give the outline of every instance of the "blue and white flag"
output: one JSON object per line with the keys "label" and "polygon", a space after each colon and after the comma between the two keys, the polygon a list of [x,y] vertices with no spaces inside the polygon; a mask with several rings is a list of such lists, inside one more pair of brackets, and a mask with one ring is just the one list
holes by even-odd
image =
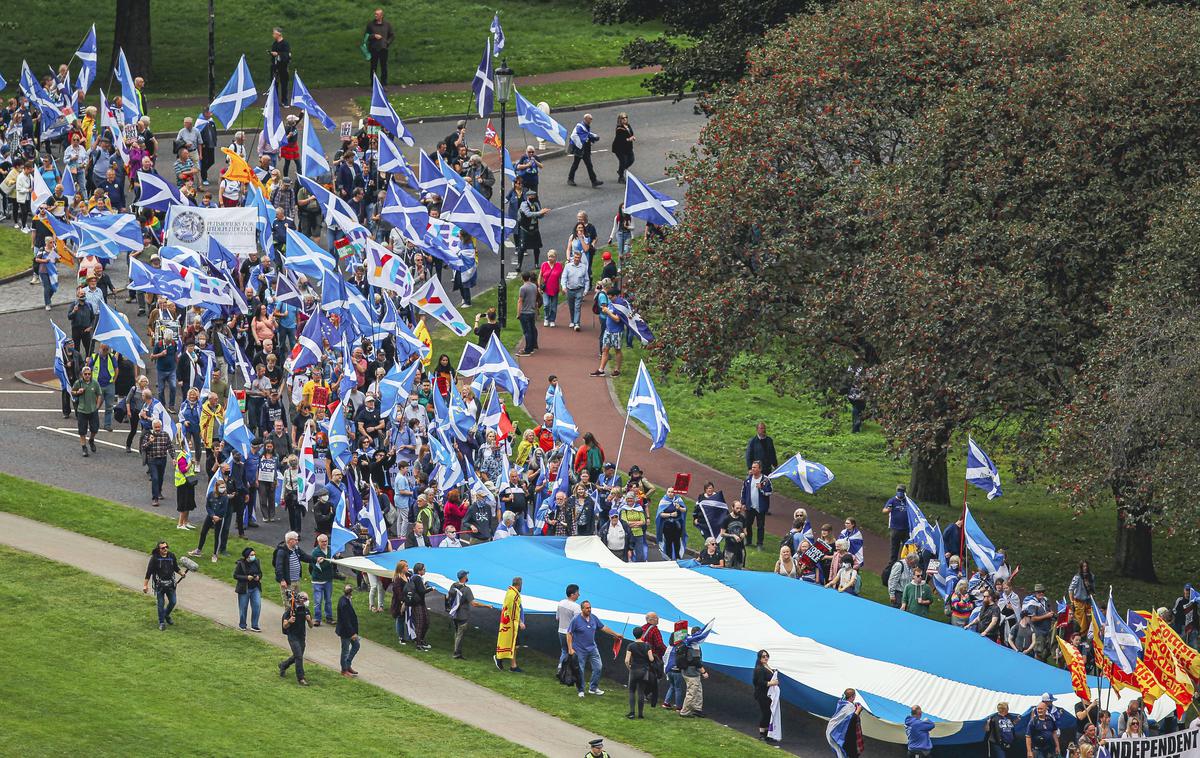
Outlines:
{"label": "blue and white flag", "polygon": [[987,498],[991,500],[1002,495],[1000,478],[997,467],[990,457],[968,436],[966,472],[966,481],[972,485],[987,492]]}
{"label": "blue and white flag", "polygon": [[626,187],[624,201],[624,209],[629,215],[660,226],[668,225],[673,226],[679,224],[671,211],[678,206],[678,201],[649,187],[627,170],[626,175]]}
{"label": "blue and white flag", "polygon": [[813,494],[834,480],[834,474],[822,464],[804,459],[801,454],[797,453],[782,464],[768,475],[769,480],[785,476],[808,494]]}
{"label": "blue and white flag", "polygon": [[286,142],[286,130],[283,123],[281,107],[276,89],[276,83],[273,77],[266,94],[265,102],[262,112],[264,119],[263,130],[264,144],[271,150],[278,151]]}
{"label": "blue and white flag", "polygon": [[117,66],[114,73],[121,87],[122,99],[122,109],[125,115],[125,123],[133,123],[142,115],[139,102],[138,93],[134,83],[134,77],[131,72],[123,49],[118,49],[118,55]]}
{"label": "blue and white flag", "polygon": [[825,733],[828,744],[832,749],[836,758],[848,758],[843,747],[848,729],[857,710],[854,701],[839,699],[836,704],[833,716],[829,720]]}
{"label": "blue and white flag", "polygon": [[370,236],[358,221],[357,215],[350,207],[347,202],[307,176],[299,173],[298,178],[300,182],[313,196],[317,201],[322,210],[323,218],[327,226],[336,227],[348,236],[353,238]]}
{"label": "blue and white flag", "polygon": [[68,391],[72,388],[65,367],[65,344],[68,339],[68,335],[51,320],[51,325],[53,329],[55,338],[54,365],[54,372],[60,383],[61,390]]}
{"label": "blue and white flag", "polygon": [[[187,247],[174,245],[164,245],[159,248],[159,254],[162,260],[170,262],[182,267],[200,270],[206,270],[208,267],[204,258],[199,252]],[[172,266],[171,271],[177,271]]]}
{"label": "blue and white flag", "polygon": [[403,299],[412,295],[415,285],[411,272],[402,255],[395,253],[373,240],[367,239],[365,243],[365,262],[368,283],[375,287],[397,293]]}
{"label": "blue and white flag", "polygon": [[[488,402],[479,419],[479,425],[486,429],[500,434],[499,427],[503,416],[503,412],[499,397],[499,391],[493,388],[489,396]],[[500,481],[507,481],[507,476],[505,479]]]}
{"label": "blue and white flag", "polygon": [[431,348],[419,339],[405,320],[401,319],[397,323],[395,335],[396,341],[397,360],[403,362],[413,355],[417,355],[421,360],[425,360],[431,353]]}
{"label": "blue and white flag", "polygon": [[1200,603],[1200,591],[1196,590],[1190,583],[1184,585],[1185,593],[1189,603]]}
{"label": "blue and white flag", "polygon": [[97,68],[97,45],[95,25],[93,24],[74,55],[83,62],[76,81],[76,89],[87,91],[96,78]]}
{"label": "blue and white flag", "polygon": [[285,264],[288,270],[302,273],[311,280],[318,281],[322,278],[325,272],[337,272],[337,262],[333,255],[320,247],[308,237],[289,227],[286,231],[286,242],[284,258]]}
{"label": "blue and white flag", "polygon": [[358,384],[356,368],[354,364],[351,342],[344,331],[340,346],[342,365],[337,387],[337,396],[342,403],[346,402],[348,395],[356,389]]}
{"label": "blue and white flag", "polygon": [[210,237],[210,242],[208,252],[206,258],[209,264],[220,272],[227,274],[231,274],[239,270],[240,262],[236,254],[235,254],[223,245],[214,237]]}
{"label": "blue and white flag", "polygon": [[485,48],[479,65],[472,81],[472,90],[475,97],[476,111],[481,119],[490,114],[492,110],[495,91],[490,45],[485,43]]}
{"label": "blue and white flag", "polygon": [[392,225],[407,239],[415,245],[420,245],[429,225],[429,215],[426,207],[399,187],[396,182],[388,182],[384,204],[380,210],[380,217]]}
{"label": "blue and white flag", "polygon": [[161,295],[176,303],[183,301],[188,296],[189,288],[182,278],[173,271],[158,269],[148,266],[135,258],[130,257],[129,262],[129,289],[134,291]]}
{"label": "blue and white flag", "polygon": [[348,297],[346,284],[344,278],[335,271],[323,271],[321,282],[321,293],[320,308],[325,311],[334,311],[348,307]]}
{"label": "blue and white flag", "polygon": [[479,362],[478,373],[493,381],[496,387],[509,393],[518,405],[522,404],[529,384],[528,380],[511,354],[503,345],[494,332]]}
{"label": "blue and white flag", "polygon": [[383,552],[389,549],[388,533],[386,523],[376,489],[373,485],[368,487],[369,496],[364,510],[359,512],[359,522],[366,525],[370,533],[372,542],[375,548],[372,552]]}
{"label": "blue and white flag", "polygon": [[79,242],[80,238],[80,232],[69,222],[60,220],[51,214],[46,214],[44,218],[51,228],[52,235],[64,242],[69,241]]}
{"label": "blue and white flag", "polygon": [[299,108],[309,116],[317,119],[328,132],[336,129],[336,124],[319,105],[315,100],[296,72],[293,82],[291,105]]}
{"label": "blue and white flag", "polygon": [[491,32],[493,39],[492,51],[494,56],[500,56],[505,46],[505,38],[498,16],[498,12],[495,14],[489,30]]}
{"label": "blue and white flag", "polygon": [[[1149,625],[1149,620],[1133,610],[1127,610],[1126,617],[1126,622],[1129,627],[1137,636],[1139,640],[1144,640],[1145,632]],[[1063,600],[1063,607],[1059,609],[1059,615],[1061,615],[1065,609],[1065,600]]]}
{"label": "blue and white flag", "polygon": [[90,255],[94,256],[103,260],[112,261],[123,252],[120,246],[101,233],[79,225],[77,220],[75,228],[79,236],[79,240],[76,251],[76,256],[81,258]]}
{"label": "blue and white flag", "polygon": [[92,340],[107,344],[115,351],[143,368],[145,364],[141,356],[149,351],[137,332],[132,328],[124,315],[115,310],[106,303],[100,302],[98,318]]}
{"label": "blue and white flag", "polygon": [[[515,166],[512,161],[510,154],[506,147],[502,149],[503,169],[506,176],[513,181],[517,178],[516,173]],[[516,203],[510,204],[510,212],[516,214],[516,211],[511,209]]]}
{"label": "blue and white flag", "polygon": [[939,523],[935,523],[933,529],[935,555],[938,561],[938,569],[936,574],[931,578],[934,588],[943,599],[948,598],[954,591],[960,576],[951,569],[945,555],[945,548]]}
{"label": "blue and white flag", "polygon": [[643,423],[652,439],[652,450],[664,447],[670,428],[665,408],[644,362],[640,360],[637,375],[627,402],[627,414]]}
{"label": "blue and white flag", "polygon": [[975,520],[969,509],[964,504],[964,520],[963,531],[967,549],[979,566],[990,574],[994,574],[1002,562],[1002,558]]}
{"label": "blue and white flag", "polygon": [[73,222],[80,231],[85,228],[91,231],[98,237],[113,244],[119,251],[132,252],[141,252],[144,248],[143,236],[135,215],[124,213],[113,213],[94,216],[86,216],[78,218]]}
{"label": "blue and white flag", "polygon": [[[479,372],[479,366],[485,351],[483,347],[467,341],[463,346],[463,351],[456,369],[458,375],[464,377],[471,377],[476,376]],[[549,406],[547,411],[550,412]]]}
{"label": "blue and white flag", "polygon": [[400,363],[393,364],[381,381],[379,388],[381,417],[391,419],[399,406],[406,400],[411,390],[420,362],[415,360],[406,368],[402,368]]}
{"label": "blue and white flag", "polygon": [[[400,149],[388,135],[381,131],[378,135],[379,149],[377,163],[378,172],[390,174],[399,173],[406,175],[406,179],[411,172]],[[414,178],[412,186],[416,190],[417,184]]]}
{"label": "blue and white flag", "polygon": [[227,365],[236,367],[243,378],[244,386],[248,386],[253,381],[254,371],[251,366],[250,362],[239,344],[231,337],[218,333],[218,338],[224,354]]}
{"label": "blue and white flag", "polygon": [[318,308],[311,316],[298,337],[286,364],[291,372],[295,373],[319,362],[324,354],[324,338],[323,331],[332,326]]}
{"label": "blue and white flag", "polygon": [[392,135],[401,140],[410,147],[415,145],[415,140],[411,133],[401,120],[389,102],[377,76],[372,74],[372,94],[369,115]]}
{"label": "blue and white flag", "polygon": [[162,429],[172,440],[175,440],[177,435],[177,426],[174,420],[171,416],[167,408],[161,401],[154,399],[150,411],[151,421],[157,420],[161,423]]}
{"label": "blue and white flag", "polygon": [[461,393],[457,387],[452,387],[449,396],[448,410],[449,414],[448,419],[454,434],[456,438],[465,441],[472,438],[473,430],[476,425],[475,419],[466,406]]}
{"label": "blue and white flag", "polygon": [[910,536],[910,541],[922,551],[935,556],[940,560],[944,558],[938,547],[940,536],[940,531],[935,530],[915,501],[905,495],[907,516]]}
{"label": "blue and white flag", "polygon": [[64,171],[61,176],[60,184],[62,185],[63,191],[63,196],[73,201],[77,192],[74,181],[73,175],[68,171]]}
{"label": "blue and white flag", "polygon": [[1114,608],[1111,589],[1108,601],[1104,634],[1103,649],[1106,657],[1121,668],[1124,673],[1129,674],[1133,673],[1142,650],[1142,646],[1136,634]]}
{"label": "blue and white flag", "polygon": [[514,88],[513,92],[517,114],[517,125],[534,136],[565,147],[568,139],[568,132],[564,127],[525,98]]}
{"label": "blue and white flag", "polygon": [[212,115],[218,119],[227,130],[242,111],[256,102],[258,97],[245,56],[242,55],[234,72],[223,89],[208,107]]}
{"label": "blue and white flag", "polygon": [[510,219],[503,219],[499,209],[473,187],[467,185],[454,206],[449,212],[443,212],[442,217],[454,223],[498,254],[503,254],[502,243],[505,226],[512,227],[516,224]]}
{"label": "blue and white flag", "polygon": [[442,173],[439,164],[421,149],[418,167],[418,186],[425,191],[441,195],[447,185],[448,181]]}
{"label": "blue and white flag", "polygon": [[149,173],[138,170],[137,175],[141,189],[139,199],[133,203],[138,208],[165,211],[172,205],[188,205],[175,186],[155,173]]}
{"label": "blue and white flag", "polygon": [[572,416],[566,407],[563,392],[555,393],[552,412],[554,419],[552,429],[552,435],[554,440],[561,443],[572,444],[579,436],[579,430]]}
{"label": "blue and white flag", "polygon": [[272,226],[275,220],[276,215],[274,207],[267,200],[263,190],[251,183],[246,185],[244,207],[256,209],[256,226],[258,233],[258,241],[261,248],[264,252],[269,252],[273,247]]}
{"label": "blue and white flag", "polygon": [[303,305],[303,298],[295,282],[281,269],[277,272],[276,279],[276,283],[274,291],[274,296],[276,304],[295,303],[295,307],[299,307]]}
{"label": "blue and white flag", "polygon": [[861,530],[856,527],[853,529],[842,529],[837,538],[847,540],[849,553],[854,557],[856,565],[862,564],[864,560],[864,539]]}
{"label": "blue and white flag", "polygon": [[239,405],[238,399],[231,388],[228,393],[223,426],[223,438],[225,442],[233,447],[246,459],[250,454],[251,448],[251,435],[245,424],[243,414]]}
{"label": "blue and white flag", "polygon": [[312,116],[305,116],[301,142],[300,168],[301,173],[310,176],[321,176],[330,172],[330,166],[312,124]]}
{"label": "blue and white flag", "polygon": [[344,470],[351,462],[351,453],[345,415],[346,403],[344,401],[337,403],[329,419],[328,442],[330,457],[336,468]]}
{"label": "blue and white flag", "polygon": [[431,461],[434,465],[434,470],[439,489],[445,491],[455,486],[463,480],[463,473],[457,459],[440,430],[431,429],[429,434],[428,441],[430,447]]}
{"label": "blue and white flag", "polygon": [[619,297],[610,300],[607,307],[616,312],[623,318],[625,324],[641,341],[643,345],[649,344],[654,338],[653,332],[640,314],[623,298]]}

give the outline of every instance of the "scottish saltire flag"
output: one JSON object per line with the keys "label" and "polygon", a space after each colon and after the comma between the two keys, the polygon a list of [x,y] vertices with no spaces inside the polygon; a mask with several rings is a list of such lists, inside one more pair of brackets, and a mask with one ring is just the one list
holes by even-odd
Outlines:
{"label": "scottish saltire flag", "polygon": [[457,388],[451,388],[448,407],[449,414],[448,418],[452,429],[456,437],[461,440],[471,439],[472,431],[475,426],[475,420],[467,408],[461,394]]}
{"label": "scottish saltire flag", "polygon": [[345,312],[350,318],[350,325],[346,324],[346,320],[343,314],[342,325],[343,331],[347,331],[347,327],[351,327],[358,335],[351,334],[352,339],[356,342],[364,336],[373,337],[375,316],[366,300],[357,287],[345,286],[346,301]]}
{"label": "scottish saltire flag", "polygon": [[627,404],[627,414],[643,423],[652,439],[652,450],[664,447],[670,428],[668,418],[665,409],[644,361],[640,361],[638,371]]}
{"label": "scottish saltire flag", "polygon": [[95,233],[99,237],[114,244],[120,251],[139,252],[144,248],[142,234],[136,216],[129,214],[112,213],[95,216],[86,216],[75,219],[74,223],[80,230],[87,229]]}
{"label": "scottish saltire flag", "polygon": [[389,549],[388,533],[386,523],[375,486],[368,486],[369,495],[365,510],[359,512],[359,521],[366,525],[371,535],[372,544],[376,547],[370,552],[383,552]]}
{"label": "scottish saltire flag", "polygon": [[[494,431],[499,435],[501,434],[500,427],[503,416],[503,411],[500,403],[498,390],[494,389],[489,395],[488,402],[480,417],[479,422],[480,426],[488,430]],[[507,477],[503,480],[507,482]]]}
{"label": "scottish saltire flag", "polygon": [[68,375],[65,368],[65,344],[69,337],[51,320],[51,325],[54,332],[55,342],[54,372],[60,383],[60,388],[64,391],[70,390],[71,386]]}
{"label": "scottish saltire flag", "polygon": [[1002,558],[975,520],[969,509],[964,504],[964,520],[963,531],[967,548],[978,565],[990,574],[994,574],[1002,562]]}
{"label": "scottish saltire flag", "polygon": [[320,176],[330,172],[330,167],[326,158],[325,153],[313,128],[311,115],[307,115],[304,119],[304,123],[301,142],[301,158],[300,165],[301,173],[310,176]]}
{"label": "scottish saltire flag", "polygon": [[439,280],[435,276],[417,287],[406,302],[416,306],[447,326],[458,336],[467,336],[471,330],[461,315],[451,303],[449,298]]}
{"label": "scottish saltire flag", "polygon": [[485,43],[485,48],[479,65],[472,81],[472,90],[475,97],[476,111],[481,119],[485,117],[493,110],[494,90],[494,84],[492,62],[491,46]]}
{"label": "scottish saltire flag", "polygon": [[236,254],[229,250],[214,237],[210,237],[210,242],[208,252],[206,258],[209,264],[217,270],[226,274],[231,274],[239,269],[240,262]]}
{"label": "scottish saltire flag", "polygon": [[264,119],[263,130],[266,145],[277,151],[286,141],[286,131],[283,124],[281,107],[276,89],[275,79],[273,77],[266,94],[266,101],[262,111]]}
{"label": "scottish saltire flag", "polygon": [[937,572],[932,578],[933,587],[943,599],[949,597],[953,592],[959,576],[952,571],[946,558],[944,544],[940,524],[935,523],[933,529],[934,554],[939,562]]}
{"label": "scottish saltire flag", "polygon": [[1,77],[0,75],[0,91],[2,91],[6,88],[7,84],[7,82],[2,75]]}
{"label": "scottish saltire flag", "polygon": [[378,293],[380,300],[380,312],[377,327],[377,331],[382,330],[384,337],[394,333],[400,320],[396,310],[393,298],[385,292]]}
{"label": "scottish saltire flag", "polygon": [[411,133],[401,120],[389,102],[377,76],[372,74],[372,94],[369,115],[391,134],[402,140],[407,146],[415,146],[415,140]]}
{"label": "scottish saltire flag", "polygon": [[324,341],[323,330],[332,326],[318,308],[310,317],[304,328],[298,337],[287,362],[290,371],[294,373],[319,362],[324,354]]}
{"label": "scottish saltire flag", "polygon": [[51,214],[47,214],[44,219],[49,225],[53,236],[64,242],[69,241],[79,242],[80,238],[80,232],[69,222],[60,220]]}
{"label": "scottish saltire flag", "polygon": [[397,323],[395,335],[396,341],[397,360],[402,361],[415,354],[423,360],[429,357],[431,350],[429,346],[419,338],[405,321],[401,319]]}
{"label": "scottish saltire flag", "polygon": [[254,372],[248,359],[241,347],[232,337],[228,337],[223,334],[217,333],[224,354],[227,365],[236,367],[243,379],[244,385],[248,386],[253,380]]}
{"label": "scottish saltire flag", "polygon": [[431,158],[421,148],[418,166],[418,186],[425,191],[435,193],[441,193],[447,184],[447,180],[443,175],[438,163]]}
{"label": "scottish saltire flag", "polygon": [[328,441],[330,457],[337,469],[344,469],[349,465],[351,458],[351,452],[349,438],[347,432],[345,413],[346,403],[343,401],[338,403],[330,416],[329,422]]}
{"label": "scottish saltire flag", "polygon": [[861,564],[864,560],[864,539],[861,530],[857,528],[852,529],[842,529],[838,536],[838,539],[846,539],[848,543],[848,548],[850,553],[855,559],[856,565]]}
{"label": "scottish saltire flag", "polygon": [[489,29],[493,37],[493,55],[500,56],[505,46],[505,38],[498,16],[498,11],[494,16],[493,20]]}
{"label": "scottish saltire flag", "polygon": [[491,251],[501,254],[505,226],[512,228],[516,223],[511,219],[503,219],[499,209],[473,187],[467,185],[464,189],[454,207],[447,213],[442,215],[486,245]]}
{"label": "scottish saltire flag", "polygon": [[430,221],[427,208],[406,192],[400,189],[398,184],[389,181],[384,203],[380,211],[381,218],[391,224],[407,239],[416,245],[420,245]]}
{"label": "scottish saltire flag", "polygon": [[224,418],[223,433],[223,438],[225,442],[232,446],[246,459],[250,454],[251,448],[251,435],[245,424],[243,415],[237,397],[230,388],[227,400]]}
{"label": "scottish saltire flag", "polygon": [[162,269],[175,273],[183,282],[186,288],[184,297],[176,304],[185,305],[234,305],[233,288],[223,279],[206,275],[203,268],[193,268],[180,265],[172,260],[162,259]]}
{"label": "scottish saltire flag", "polygon": [[295,282],[281,269],[277,273],[274,293],[274,297],[277,304],[290,303],[295,303],[297,308],[303,304],[303,298]]}
{"label": "scottish saltire flag", "polygon": [[829,469],[822,464],[804,459],[801,454],[797,453],[782,464],[767,476],[771,479],[786,477],[808,494],[815,494],[819,489],[833,481],[834,475]]}
{"label": "scottish saltire flag", "polygon": [[516,171],[509,152],[505,146],[502,150],[503,169],[505,174],[510,180],[515,181],[516,177]]}
{"label": "scottish saltire flag", "polygon": [[[298,499],[307,508],[307,504],[312,495],[317,483],[316,467],[312,428],[306,424],[299,448],[299,462],[300,478],[303,483],[298,489]],[[339,521],[335,520],[335,529]]]}
{"label": "scottish saltire flag", "polygon": [[173,302],[178,303],[185,299],[189,292],[189,286],[174,272],[150,267],[134,258],[129,259],[129,289],[136,291],[163,295]]}
{"label": "scottish saltire flag", "polygon": [[576,148],[581,149],[590,142],[593,134],[587,126],[581,120],[574,127],[570,135],[570,141]]}
{"label": "scottish saltire flag", "polygon": [[938,547],[938,541],[940,537],[940,531],[934,529],[916,502],[905,494],[907,516],[910,536],[910,541],[922,551],[934,555],[940,559],[944,557]]}
{"label": "scottish saltire flag", "polygon": [[564,127],[525,98],[514,88],[513,92],[517,114],[517,122],[519,127],[524,129],[534,136],[565,147],[568,139],[568,132]]}
{"label": "scottish saltire flag", "polygon": [[[447,202],[443,202],[443,208],[452,208],[457,199],[458,194],[461,194],[468,186],[464,177],[452,168],[448,163],[444,162],[439,159],[439,169],[446,182],[447,195],[446,196]],[[454,198],[454,203],[448,200],[452,197]],[[450,190],[454,191],[453,195],[449,194]]]}
{"label": "scottish saltire flag", "polygon": [[48,123],[53,121],[59,116],[57,106],[34,76],[27,63],[23,59],[19,82],[19,88],[39,110]]}
{"label": "scottish saltire flag", "polygon": [[329,311],[342,309],[347,307],[348,303],[347,287],[344,278],[336,272],[324,271],[321,280],[321,297],[320,306],[322,310]]}
{"label": "scottish saltire flag", "polygon": [[609,301],[609,307],[617,312],[623,319],[626,325],[641,341],[643,345],[648,344],[655,339],[652,331],[641,315],[626,300],[618,297]]}
{"label": "scottish saltire flag", "polygon": [[1198,591],[1189,583],[1184,585],[1186,594],[1189,600],[1188,601],[1192,603],[1200,603],[1200,591]]}
{"label": "scottish saltire flag", "polygon": [[832,749],[836,758],[848,758],[843,747],[848,729],[857,710],[854,702],[850,700],[838,699],[833,715],[828,722],[825,734],[827,742]]}
{"label": "scottish saltire flag", "polygon": [[170,205],[187,205],[187,203],[173,184],[168,182],[157,174],[144,172],[139,170],[137,174],[141,189],[139,199],[133,203],[140,208],[162,211],[166,211]]}
{"label": "scottish saltire flag", "polygon": [[138,334],[130,325],[124,315],[115,310],[106,303],[101,301],[99,314],[92,340],[107,344],[115,351],[144,368],[145,364],[140,355],[150,352]]}
{"label": "scottish saltire flag", "polygon": [[321,248],[308,237],[289,227],[286,231],[286,242],[284,258],[286,267],[291,271],[302,273],[311,280],[317,281],[321,279],[326,272],[337,272],[337,260],[329,253]]}
{"label": "scottish saltire flag", "polygon": [[151,420],[159,420],[163,430],[172,440],[176,439],[177,433],[177,427],[167,408],[161,401],[154,399],[150,412]]}
{"label": "scottish saltire flag", "polygon": [[461,376],[466,377],[471,377],[476,376],[479,372],[479,368],[485,349],[480,346],[470,342],[466,342],[463,346],[463,351],[456,369],[457,373]]}
{"label": "scottish saltire flag", "polygon": [[214,115],[227,130],[242,111],[255,103],[258,97],[245,56],[242,55],[234,72],[223,89],[211,103],[208,110]]}
{"label": "scottish saltire flag", "polygon": [[624,209],[629,215],[660,226],[667,225],[673,226],[679,224],[671,211],[679,205],[677,201],[662,193],[657,192],[627,171],[626,176],[626,188],[624,202]]}
{"label": "scottish saltire flag", "polygon": [[407,397],[412,387],[420,361],[414,361],[406,368],[402,368],[400,363],[396,363],[388,370],[380,384],[380,409],[383,418],[392,418],[397,408]]}
{"label": "scottish saltire flag", "polygon": [[93,24],[74,55],[83,62],[76,81],[76,88],[86,93],[96,78],[97,66],[97,46],[95,25]]}
{"label": "scottish saltire flag", "polygon": [[969,436],[968,441],[966,471],[966,481],[972,485],[987,492],[987,498],[991,500],[1002,495],[1000,478],[997,467],[990,457]]}
{"label": "scottish saltire flag", "polygon": [[[190,248],[173,245],[164,245],[159,248],[159,254],[162,260],[177,264],[177,266],[195,269],[207,269],[206,261],[200,253]],[[173,267],[171,271],[177,271]]]}
{"label": "scottish saltire flag", "polygon": [[562,392],[555,394],[552,413],[554,417],[552,429],[553,440],[561,443],[572,444],[579,436],[579,430],[572,416],[566,406]]}
{"label": "scottish saltire flag", "polygon": [[353,237],[360,236],[364,237],[369,236],[359,223],[356,214],[345,201],[315,181],[302,174],[298,174],[299,180],[311,193],[321,207],[325,223],[330,227],[337,226],[345,235]]}
{"label": "scottish saltire flag", "polygon": [[122,251],[121,247],[100,233],[88,228],[79,226],[76,221],[75,229],[78,233],[79,239],[76,251],[76,257],[83,257],[92,255],[103,260],[113,261]]}
{"label": "scottish saltire flag", "polygon": [[315,100],[296,72],[293,81],[291,105],[298,107],[309,116],[317,119],[328,132],[336,129],[336,124],[319,105]]}
{"label": "scottish saltire flag", "polygon": [[463,474],[456,457],[451,451],[440,430],[431,430],[428,439],[431,456],[431,460],[434,465],[436,478],[440,489],[447,490],[458,484],[463,479]]}
{"label": "scottish saltire flag", "polygon": [[256,225],[259,237],[259,244],[262,250],[271,251],[273,242],[272,227],[276,215],[274,207],[268,202],[262,189],[252,183],[246,185],[244,207],[253,207],[256,212]]}
{"label": "scottish saltire flag", "polygon": [[125,123],[132,123],[143,115],[140,109],[138,93],[134,83],[134,77],[131,72],[123,49],[118,49],[117,67],[114,73],[121,87],[122,99],[122,109],[125,115]]}
{"label": "scottish saltire flag", "polygon": [[73,176],[69,171],[64,171],[61,176],[61,180],[60,182],[63,188],[63,196],[73,200],[77,192],[74,182]]}
{"label": "scottish saltire flag", "polygon": [[[385,132],[379,132],[378,137],[379,148],[377,168],[379,172],[388,174],[399,173],[410,173],[403,155],[399,148]],[[412,187],[416,187],[415,180]]]}
{"label": "scottish saltire flag", "polygon": [[1108,601],[1104,634],[1103,648],[1105,655],[1125,673],[1129,675],[1133,673],[1142,650],[1142,646],[1136,634],[1114,608],[1111,589]]}
{"label": "scottish saltire flag", "polygon": [[495,333],[493,333],[478,366],[479,375],[487,377],[499,388],[509,393],[518,405],[523,403],[529,382],[512,355],[503,345]]}

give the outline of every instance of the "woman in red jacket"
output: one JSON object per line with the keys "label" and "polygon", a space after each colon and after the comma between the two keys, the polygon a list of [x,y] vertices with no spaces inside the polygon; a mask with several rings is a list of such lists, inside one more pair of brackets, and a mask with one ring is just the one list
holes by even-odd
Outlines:
{"label": "woman in red jacket", "polygon": [[456,531],[461,531],[462,527],[462,523],[468,511],[468,505],[460,502],[460,495],[458,489],[451,489],[447,494],[444,507],[443,532],[449,527],[454,527]]}
{"label": "woman in red jacket", "polygon": [[599,481],[599,477],[603,472],[603,466],[605,459],[604,453],[591,431],[583,434],[583,444],[576,454],[573,468],[576,473],[586,469],[590,475],[590,481],[594,482]]}

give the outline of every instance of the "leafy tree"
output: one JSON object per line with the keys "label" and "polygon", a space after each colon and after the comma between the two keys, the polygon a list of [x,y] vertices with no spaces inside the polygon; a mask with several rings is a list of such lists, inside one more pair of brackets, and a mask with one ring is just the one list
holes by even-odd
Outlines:
{"label": "leafy tree", "polygon": [[1060,0],[1034,5],[985,0],[938,3],[903,0],[864,0],[793,19],[770,33],[740,83],[717,93],[698,148],[676,166],[690,190],[682,225],[650,256],[631,263],[639,295],[669,317],[657,320],[659,357],[708,388],[726,383],[731,358],[742,351],[759,355],[765,377],[783,392],[820,392],[834,402],[848,363],[864,366],[869,407],[898,451],[909,454],[915,498],[949,502],[945,456],[954,431],[968,427],[1028,451],[1046,435],[1046,421],[1069,397],[1071,379],[1099,332],[1115,270],[1143,240],[1148,223],[1200,155],[1195,111],[1198,19],[1190,11],[1130,10],[1118,3]]}
{"label": "leafy tree", "polygon": [[745,70],[747,49],[760,42],[764,32],[810,4],[805,0],[702,0],[698,2],[683,2],[679,0],[594,0],[593,13],[596,23],[644,22],[660,18],[669,35],[650,40],[639,37],[625,47],[621,56],[633,67],[662,66],[662,70],[649,78],[646,85],[654,93],[680,96],[692,89],[708,91],[723,83],[738,80]]}

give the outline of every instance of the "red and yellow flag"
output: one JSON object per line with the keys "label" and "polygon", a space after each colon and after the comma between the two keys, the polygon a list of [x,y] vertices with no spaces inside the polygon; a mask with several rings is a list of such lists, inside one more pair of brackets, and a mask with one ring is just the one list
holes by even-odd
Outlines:
{"label": "red and yellow flag", "polygon": [[424,316],[421,316],[416,327],[414,328],[413,333],[423,344],[427,346],[430,350],[422,360],[423,366],[427,368],[430,364],[432,359],[432,341],[431,336],[425,322]]}
{"label": "red and yellow flag", "polygon": [[250,183],[254,185],[261,190],[263,186],[244,158],[228,148],[221,148],[221,150],[227,157],[229,161],[229,165],[225,171],[225,178],[234,181]]}
{"label": "red and yellow flag", "polygon": [[496,131],[492,124],[490,117],[485,125],[483,143],[493,147],[498,150],[501,148],[500,142]]}
{"label": "red and yellow flag", "polygon": [[1056,637],[1057,641],[1070,674],[1074,691],[1084,703],[1090,702],[1091,695],[1086,676],[1085,663],[1079,651],[1060,637]]}
{"label": "red and yellow flag", "polygon": [[1183,711],[1191,704],[1195,691],[1195,684],[1184,665],[1177,657],[1170,640],[1173,630],[1155,614],[1151,614],[1143,643],[1144,647],[1143,661],[1161,685],[1164,693],[1176,703],[1177,715],[1182,716]]}
{"label": "red and yellow flag", "polygon": [[1119,693],[1126,688],[1140,690],[1141,686],[1136,676],[1136,668],[1134,673],[1127,674],[1109,659],[1098,646],[1096,653],[1097,664],[1103,676],[1111,681],[1111,686]]}

